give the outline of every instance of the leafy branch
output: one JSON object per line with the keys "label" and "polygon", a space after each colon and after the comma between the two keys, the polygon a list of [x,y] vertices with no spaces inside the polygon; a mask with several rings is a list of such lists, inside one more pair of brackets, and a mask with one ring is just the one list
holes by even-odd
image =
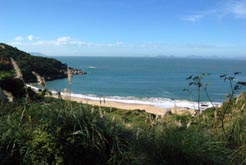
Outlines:
{"label": "leafy branch", "polygon": [[[199,75],[195,75],[195,77],[193,74],[185,79],[190,81],[188,85],[190,86],[194,86],[196,88],[197,94],[197,104],[198,110],[201,114],[202,112],[202,111],[200,107],[201,94],[201,90],[204,89],[204,90],[206,94],[206,95],[211,103],[213,105],[211,100],[208,94],[207,89],[208,84],[207,84],[204,86],[202,82],[202,81],[204,77],[210,75],[207,73],[203,73]],[[187,91],[191,97],[192,99],[192,92],[188,89],[184,89],[184,91]]]}
{"label": "leafy branch", "polygon": [[225,116],[228,112],[232,103],[234,97],[237,93],[238,92],[240,91],[242,87],[246,86],[246,82],[240,81],[238,81],[235,83],[234,84],[236,77],[237,76],[241,74],[241,72],[235,72],[233,75],[233,76],[225,74],[221,75],[220,74],[220,78],[223,78],[224,82],[229,81],[230,91],[230,92],[227,96],[227,100],[228,100],[226,105],[223,109],[221,116],[221,126],[225,137],[228,138],[228,136],[225,130],[224,119],[225,121]]}

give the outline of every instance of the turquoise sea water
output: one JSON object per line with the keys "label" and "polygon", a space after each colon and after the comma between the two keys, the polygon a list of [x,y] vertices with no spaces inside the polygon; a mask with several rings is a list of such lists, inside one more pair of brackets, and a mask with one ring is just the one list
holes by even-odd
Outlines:
{"label": "turquoise sea water", "polygon": [[[191,74],[195,75],[200,74],[205,72],[210,74],[209,76],[205,77],[203,82],[204,84],[208,83],[208,91],[213,101],[220,102],[224,101],[229,90],[229,84],[223,81],[220,77],[221,74],[228,74],[232,75],[235,72],[242,72],[235,81],[246,81],[246,60],[212,59],[166,58],[146,58],[112,57],[54,57],[72,67],[84,70],[88,73],[87,75],[77,76],[73,76],[71,86],[68,85],[67,79],[64,79],[47,82],[49,89],[59,91],[63,91],[64,88],[68,88],[74,93],[90,96],[111,98],[120,100],[153,102],[160,103],[170,100],[191,100],[189,94],[183,91],[184,88],[188,88],[189,81],[185,80]],[[205,96],[201,98],[204,101],[209,101]],[[195,101],[195,90],[193,90],[193,98]]]}

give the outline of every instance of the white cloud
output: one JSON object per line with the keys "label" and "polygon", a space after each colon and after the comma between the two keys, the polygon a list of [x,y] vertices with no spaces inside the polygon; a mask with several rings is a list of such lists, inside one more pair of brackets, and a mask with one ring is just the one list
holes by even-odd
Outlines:
{"label": "white cloud", "polygon": [[245,19],[246,17],[246,0],[225,0],[224,3],[218,4],[211,9],[205,10],[203,11],[193,12],[193,14],[188,15],[181,17],[183,21],[196,22],[202,20],[203,18],[211,16],[219,18],[231,15],[235,16],[237,18]]}
{"label": "white cloud", "polygon": [[150,42],[130,43],[126,43],[119,41],[118,42],[104,43],[87,42],[83,41],[74,39],[69,36],[63,36],[50,40],[37,40],[29,41],[27,40],[19,42],[18,41],[14,41],[10,44],[28,52],[41,52],[48,55],[120,55],[118,54],[125,55],[133,55],[131,54],[139,55],[146,55],[150,56],[161,55],[176,55],[201,54],[203,55],[212,54],[216,52],[219,54],[223,54],[227,50],[231,52],[236,51],[237,53],[237,49],[235,49],[229,45],[208,43],[172,43]]}
{"label": "white cloud", "polygon": [[34,35],[28,35],[27,38],[29,41],[32,41],[34,37],[32,36]]}
{"label": "white cloud", "polygon": [[216,11],[218,10],[213,9],[215,10],[210,10],[197,12],[193,14],[182,17],[183,20],[192,22],[196,22],[204,18],[205,17],[212,15],[218,12]]}
{"label": "white cloud", "polygon": [[118,46],[124,45],[126,43],[122,42],[116,42],[115,44]]}
{"label": "white cloud", "polygon": [[59,46],[62,45],[66,46],[64,45],[77,46],[96,46],[97,44],[87,42],[83,41],[76,40],[69,36],[61,36],[63,37],[58,37],[58,38],[54,40],[44,41],[40,41],[37,43],[44,45],[55,45]]}
{"label": "white cloud", "polygon": [[[27,39],[33,42],[22,42],[22,45],[37,46],[71,46],[88,47],[120,47],[124,45],[126,43],[120,41],[112,43],[98,43],[82,41],[74,39],[70,36],[62,36],[57,38],[53,40],[37,40],[39,39],[31,35],[30,35],[26,37],[28,38]],[[12,42],[14,46],[15,44],[16,46],[16,42]],[[34,39],[38,39],[36,40],[34,42]],[[15,41],[17,41],[16,39]]]}
{"label": "white cloud", "polygon": [[20,36],[16,36],[15,39],[15,41],[22,41],[23,39],[24,38]]}
{"label": "white cloud", "polygon": [[199,14],[201,15],[198,14],[194,15],[184,16],[182,19],[186,21],[195,22],[199,21],[200,19],[204,17],[204,15]]}
{"label": "white cloud", "polygon": [[228,12],[229,12],[237,17],[242,18],[246,18],[246,0],[238,1],[237,1],[233,0],[235,1],[230,1],[230,3],[228,5]]}
{"label": "white cloud", "polygon": [[65,43],[73,40],[72,39],[70,36],[62,36],[64,37],[60,37],[55,40],[59,43]]}
{"label": "white cloud", "polygon": [[18,46],[22,45],[22,43],[18,41],[14,41],[9,44],[11,45]]}

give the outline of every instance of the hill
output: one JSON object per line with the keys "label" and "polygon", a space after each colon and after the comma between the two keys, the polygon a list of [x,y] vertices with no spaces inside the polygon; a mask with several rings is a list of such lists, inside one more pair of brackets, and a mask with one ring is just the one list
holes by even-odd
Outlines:
{"label": "hill", "polygon": [[[10,57],[12,57],[17,63],[21,69],[24,79],[28,82],[32,82],[36,81],[36,79],[32,72],[33,71],[37,72],[47,80],[53,80],[67,77],[67,65],[53,58],[43,57],[33,56],[30,54],[20,50],[16,48],[3,43],[0,43],[0,76],[1,74],[0,79],[5,75],[11,75],[13,72],[13,68],[10,61]],[[79,73],[85,74],[85,72],[81,71]],[[79,70],[71,68],[74,70],[80,71]]]}

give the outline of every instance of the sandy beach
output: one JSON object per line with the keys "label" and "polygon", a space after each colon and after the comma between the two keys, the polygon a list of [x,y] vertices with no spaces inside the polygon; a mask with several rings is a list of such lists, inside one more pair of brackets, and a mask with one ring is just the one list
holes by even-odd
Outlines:
{"label": "sandy beach", "polygon": [[[144,104],[138,104],[126,103],[114,101],[106,101],[102,99],[103,100],[93,100],[85,98],[81,98],[66,96],[64,96],[63,94],[62,99],[74,101],[81,103],[97,106],[106,107],[111,107],[120,109],[125,110],[144,110],[145,112],[153,114],[162,116],[168,113],[182,115],[180,114],[189,113],[192,115],[196,114],[195,110],[190,109],[186,108],[174,108],[176,107],[170,108],[165,108],[157,107],[152,105]],[[56,95],[52,95],[52,97],[57,98],[59,97]]]}
{"label": "sandy beach", "polygon": [[[148,104],[147,104],[127,103],[118,101],[114,101],[108,100],[104,98],[100,98],[99,100],[95,100],[87,98],[71,96],[72,95],[68,94],[61,92],[60,97],[62,97],[62,99],[67,100],[75,101],[80,103],[92,105],[97,106],[106,107],[110,107],[125,110],[143,110],[148,113],[159,115],[163,116],[164,115],[168,113],[182,115],[180,114],[189,113],[192,115],[196,115],[196,111],[194,109],[183,107],[163,108]],[[51,91],[52,93],[53,94],[49,97],[57,98],[59,97],[57,91]],[[31,88],[35,91],[38,92],[39,88],[36,87],[29,84],[27,86]]]}

